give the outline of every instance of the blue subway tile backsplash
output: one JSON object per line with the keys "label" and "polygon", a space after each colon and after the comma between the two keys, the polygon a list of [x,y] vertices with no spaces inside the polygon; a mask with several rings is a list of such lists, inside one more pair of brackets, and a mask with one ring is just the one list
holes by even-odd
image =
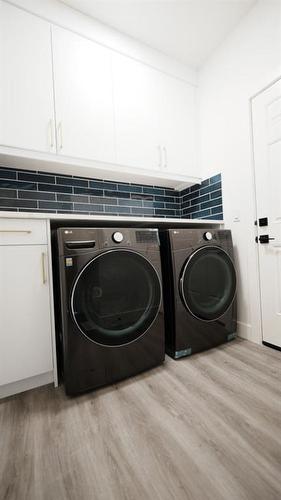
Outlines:
{"label": "blue subway tile backsplash", "polygon": [[102,214],[113,215],[186,218],[190,219],[199,218],[223,220],[223,213],[221,183],[221,174],[217,174],[199,184],[194,185],[181,191],[177,191],[167,187],[152,186],[136,184],[115,182],[107,180],[89,179],[72,176],[20,170],[0,166],[0,210],[15,211],[27,211],[48,213],[78,213],[82,215]]}
{"label": "blue subway tile backsplash", "polygon": [[209,178],[204,180],[201,185],[195,185],[187,188],[180,192],[181,218],[194,219],[194,218],[205,219],[212,219],[223,220],[223,208],[221,182],[221,174],[217,174]]}

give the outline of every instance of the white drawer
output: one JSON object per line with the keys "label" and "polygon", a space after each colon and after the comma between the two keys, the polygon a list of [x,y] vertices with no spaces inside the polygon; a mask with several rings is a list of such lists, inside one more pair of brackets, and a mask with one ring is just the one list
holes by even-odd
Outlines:
{"label": "white drawer", "polygon": [[0,245],[24,245],[47,244],[47,225],[46,220],[24,219],[0,219]]}

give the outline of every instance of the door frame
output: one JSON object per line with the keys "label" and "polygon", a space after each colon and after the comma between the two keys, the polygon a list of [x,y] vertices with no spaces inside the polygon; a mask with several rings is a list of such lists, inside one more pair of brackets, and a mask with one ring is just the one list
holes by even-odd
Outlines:
{"label": "door frame", "polygon": [[[256,169],[255,163],[254,140],[253,113],[252,110],[253,100],[276,83],[281,80],[281,72],[279,75],[272,79],[269,83],[265,84],[254,94],[249,98],[249,106],[250,128],[251,159],[252,173],[252,180],[254,203],[254,213],[256,224],[255,236],[259,235],[258,234],[258,228],[257,224],[258,216],[257,202]],[[259,318],[257,318],[258,327],[259,343],[263,345],[263,319],[262,314],[261,283],[260,262],[259,251],[259,247],[257,243],[253,242],[255,245],[255,253],[257,268],[258,287],[258,291],[256,296],[258,301]]]}

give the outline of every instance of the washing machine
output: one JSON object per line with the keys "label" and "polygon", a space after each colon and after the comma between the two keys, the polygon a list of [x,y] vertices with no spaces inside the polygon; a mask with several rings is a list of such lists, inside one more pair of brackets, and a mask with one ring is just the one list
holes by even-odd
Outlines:
{"label": "washing machine", "polygon": [[164,319],[162,301],[161,265],[158,229],[109,228],[58,228],[55,233],[56,248],[55,255],[58,265],[60,297],[60,325],[56,328],[60,330],[61,363],[66,394],[73,395],[112,383],[153,367],[163,362],[165,353]]}
{"label": "washing machine", "polygon": [[191,228],[163,230],[160,232],[164,298],[165,320],[166,352],[175,359],[214,347],[235,337],[236,331],[236,274],[234,264],[232,238],[229,230]]}

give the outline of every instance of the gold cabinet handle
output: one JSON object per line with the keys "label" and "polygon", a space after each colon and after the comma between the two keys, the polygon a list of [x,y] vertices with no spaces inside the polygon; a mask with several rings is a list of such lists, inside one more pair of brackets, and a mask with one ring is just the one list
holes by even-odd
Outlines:
{"label": "gold cabinet handle", "polygon": [[45,255],[47,255],[43,252],[41,255],[42,271],[42,279],[44,286],[47,282],[47,278],[45,264]]}
{"label": "gold cabinet handle", "polygon": [[12,230],[6,229],[8,230],[1,230],[0,228],[0,233],[23,233],[30,234],[33,232],[30,230]]}

